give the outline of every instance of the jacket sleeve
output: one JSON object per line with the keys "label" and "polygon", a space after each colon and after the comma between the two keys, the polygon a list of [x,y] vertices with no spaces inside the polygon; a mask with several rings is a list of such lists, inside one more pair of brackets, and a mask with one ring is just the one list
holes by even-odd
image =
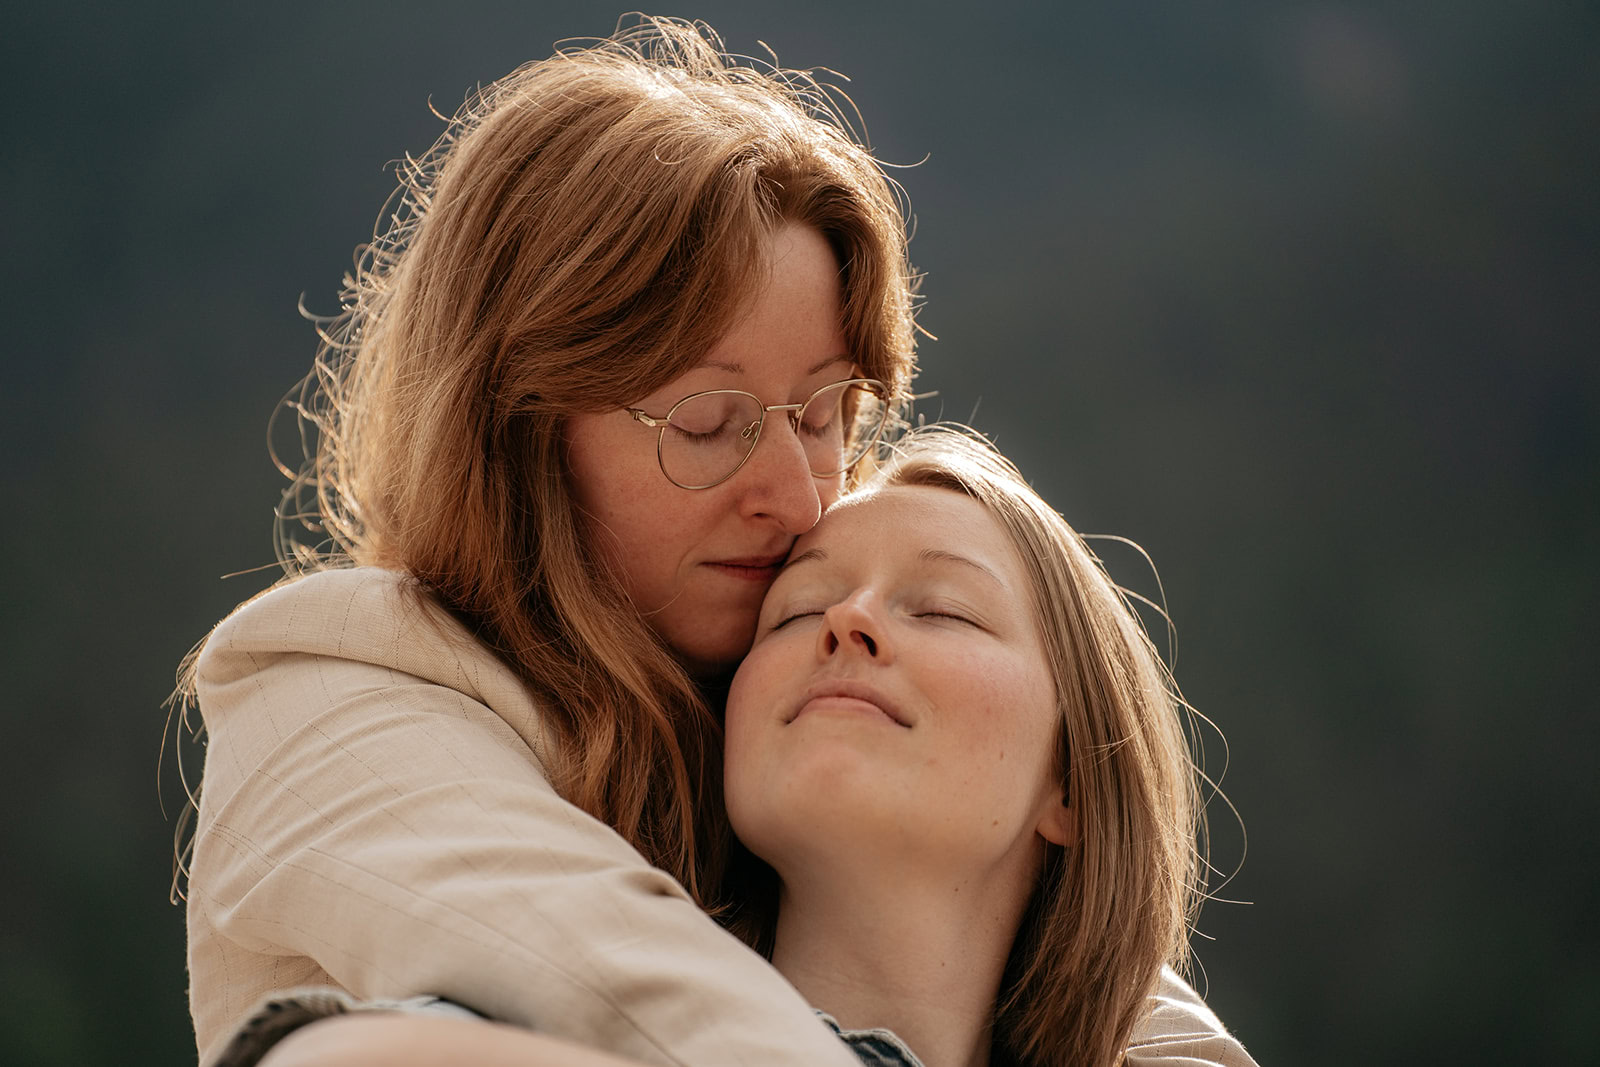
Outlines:
{"label": "jacket sleeve", "polygon": [[1191,987],[1171,967],[1163,967],[1158,986],[1150,1001],[1150,1013],[1132,1034],[1126,1062],[1129,1067],[1257,1067],[1256,1063]]}
{"label": "jacket sleeve", "polygon": [[[517,705],[492,656],[461,645],[446,627],[401,624],[393,582],[361,593],[348,574],[309,590],[280,591],[245,609],[215,632],[200,663],[200,700],[210,738],[190,886],[191,994],[203,1063],[213,1059],[265,986],[306,982],[308,962],[359,998],[439,995],[488,1015],[656,1064],[852,1065],[854,1060],[775,970],[700,912],[672,877],[653,867],[614,832],[559,798],[540,771],[538,723],[499,713],[481,698],[501,686],[504,705]],[[246,990],[237,979],[248,971],[257,984]]]}

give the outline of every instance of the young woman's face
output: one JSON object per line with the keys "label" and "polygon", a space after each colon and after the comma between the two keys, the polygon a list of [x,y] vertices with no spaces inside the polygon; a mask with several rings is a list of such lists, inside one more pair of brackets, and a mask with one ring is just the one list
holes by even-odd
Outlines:
{"label": "young woman's face", "polygon": [[726,716],[726,798],[736,833],[788,881],[812,861],[845,854],[934,866],[957,877],[1002,870],[1030,879],[1044,839],[1062,842],[1069,829],[1053,755],[1060,729],[1054,687],[1034,618],[1030,585],[1008,537],[982,504],[945,489],[901,487],[844,500],[801,540],[763,605],[754,646],[734,677]]}
{"label": "young woman's face", "polygon": [[797,536],[811,528],[842,490],[843,478],[814,479],[801,443],[779,412],[768,416],[755,451],[733,477],[709,489],[685,490],[667,480],[657,460],[657,432],[632,419],[621,403],[660,417],[688,394],[715,389],[743,389],[769,404],[802,403],[821,386],[853,376],[854,368],[842,331],[839,264],[823,237],[813,228],[791,225],[779,229],[768,243],[771,282],[749,311],[694,369],[648,396],[621,398],[615,410],[572,418],[566,434],[573,491],[592,535],[604,546],[641,614],[693,672],[708,673],[731,666],[750,646],[761,601]]}

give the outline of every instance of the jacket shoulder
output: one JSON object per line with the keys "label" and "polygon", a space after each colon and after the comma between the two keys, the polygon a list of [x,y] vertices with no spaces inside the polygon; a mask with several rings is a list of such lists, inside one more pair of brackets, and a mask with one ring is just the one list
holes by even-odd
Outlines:
{"label": "jacket shoulder", "polygon": [[229,614],[207,639],[202,659],[219,651],[297,651],[338,655],[380,637],[387,637],[422,619],[453,623],[448,614],[405,574],[375,567],[322,570],[275,586],[250,600]]}
{"label": "jacket shoulder", "polygon": [[1255,1062],[1194,989],[1171,966],[1163,966],[1157,986],[1148,1001],[1149,1013],[1134,1030],[1126,1061],[1129,1067],[1256,1067]]}
{"label": "jacket shoulder", "polygon": [[316,572],[273,588],[236,609],[207,637],[195,668],[202,713],[211,718],[207,694],[249,684],[288,659],[316,661],[325,675],[341,662],[347,668],[340,674],[378,684],[414,680],[447,687],[494,707],[526,702],[526,691],[509,667],[408,575],[373,566]]}

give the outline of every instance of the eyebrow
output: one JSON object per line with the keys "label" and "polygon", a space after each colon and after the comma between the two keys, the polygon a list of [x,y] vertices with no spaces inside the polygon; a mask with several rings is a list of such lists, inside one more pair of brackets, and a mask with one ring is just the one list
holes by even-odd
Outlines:
{"label": "eyebrow", "polygon": [[[745,366],[738,362],[726,362],[718,360],[705,360],[698,366],[739,374],[745,374]],[[818,373],[836,363],[843,362],[850,362],[850,357],[842,354],[825,358],[807,369],[805,373],[807,377]]]}
{"label": "eyebrow", "polygon": [[784,571],[797,564],[804,562],[822,561],[827,559],[827,553],[820,548],[811,548],[797,556],[789,558],[779,570]]}
{"label": "eyebrow", "polygon": [[993,569],[969,557],[945,550],[929,548],[921,551],[918,556],[922,561],[932,563],[953,563],[974,569],[1003,587],[1005,583]]}
{"label": "eyebrow", "polygon": [[[974,569],[1002,587],[1006,584],[993,569],[969,557],[946,550],[930,548],[921,551],[917,557],[924,563],[952,563]],[[815,547],[787,560],[781,569],[785,571],[798,564],[808,562],[825,561],[828,557],[826,552],[820,547]]]}

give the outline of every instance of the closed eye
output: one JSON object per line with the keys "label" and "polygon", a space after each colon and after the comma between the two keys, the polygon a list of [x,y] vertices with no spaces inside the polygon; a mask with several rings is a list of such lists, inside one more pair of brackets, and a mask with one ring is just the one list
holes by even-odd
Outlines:
{"label": "closed eye", "polygon": [[917,613],[915,617],[922,618],[945,618],[975,626],[981,626],[976,620],[963,614],[947,610],[931,610]]}
{"label": "closed eye", "polygon": [[[690,444],[709,444],[716,443],[733,435],[738,429],[737,424],[730,420],[708,430],[696,431],[675,425],[670,425],[674,438]],[[750,432],[746,429],[739,434],[742,438]]]}
{"label": "closed eye", "polygon": [[781,617],[771,627],[771,631],[776,631],[801,618],[821,616],[823,612],[819,609],[795,611]]}

